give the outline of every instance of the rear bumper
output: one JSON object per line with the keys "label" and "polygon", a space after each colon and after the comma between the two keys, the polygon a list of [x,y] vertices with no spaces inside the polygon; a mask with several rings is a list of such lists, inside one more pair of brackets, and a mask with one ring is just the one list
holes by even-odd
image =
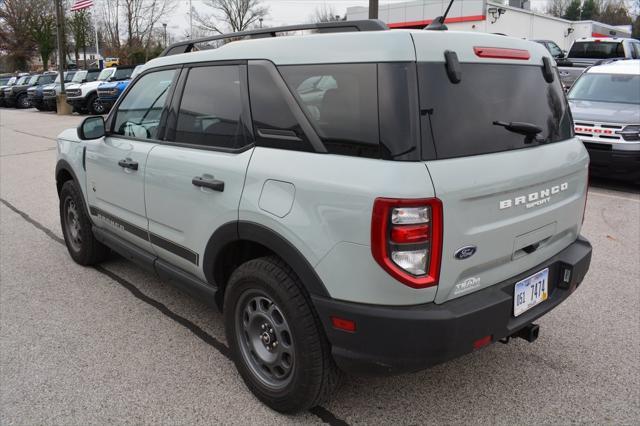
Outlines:
{"label": "rear bumper", "polygon": [[640,182],[640,151],[627,151],[611,149],[601,149],[609,146],[593,148],[591,144],[585,144],[589,153],[590,159],[590,171],[594,176],[609,177],[637,182]]}
{"label": "rear bumper", "polygon": [[[563,302],[581,283],[589,267],[591,256],[591,244],[585,239],[580,237],[570,246],[545,262],[515,277],[485,289],[439,305],[434,303],[422,305],[399,307],[358,304],[314,297],[313,300],[332,346],[332,354],[340,368],[352,374],[393,374],[415,371],[473,352],[475,341],[489,335],[493,342],[513,334],[531,323]],[[549,296],[546,301],[517,317],[513,317],[513,295],[515,283],[547,267],[549,268]],[[331,315],[355,321],[357,329],[353,334],[332,328]],[[566,269],[572,270],[569,283],[561,281]]]}

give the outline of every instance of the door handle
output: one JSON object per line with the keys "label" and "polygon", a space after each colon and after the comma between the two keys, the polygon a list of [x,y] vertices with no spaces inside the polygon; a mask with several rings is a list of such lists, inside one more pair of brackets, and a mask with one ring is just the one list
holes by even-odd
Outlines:
{"label": "door handle", "polygon": [[125,158],[127,159],[120,160],[118,163],[119,166],[128,169],[134,170],[138,170],[138,162],[134,161],[129,158]]}
{"label": "door handle", "polygon": [[224,181],[218,180],[211,178],[206,178],[199,176],[192,178],[192,183],[194,186],[207,188],[215,191],[222,192],[224,191],[224,185],[225,187]]}

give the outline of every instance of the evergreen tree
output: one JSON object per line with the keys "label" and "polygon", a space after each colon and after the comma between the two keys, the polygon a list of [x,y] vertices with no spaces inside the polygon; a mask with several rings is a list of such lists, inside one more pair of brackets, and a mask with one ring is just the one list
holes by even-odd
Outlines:
{"label": "evergreen tree", "polygon": [[581,4],[580,0],[572,0],[570,4],[568,6],[563,16],[562,17],[567,20],[576,21],[580,19],[581,9]]}

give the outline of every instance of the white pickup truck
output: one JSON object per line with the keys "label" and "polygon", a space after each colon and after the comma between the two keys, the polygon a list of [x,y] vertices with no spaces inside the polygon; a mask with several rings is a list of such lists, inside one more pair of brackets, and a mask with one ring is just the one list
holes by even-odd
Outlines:
{"label": "white pickup truck", "polygon": [[558,70],[565,90],[569,90],[573,84],[586,68],[603,62],[608,60],[625,59],[640,59],[640,41],[635,39],[627,38],[588,38],[584,37],[574,41],[567,55],[568,64],[559,64]]}

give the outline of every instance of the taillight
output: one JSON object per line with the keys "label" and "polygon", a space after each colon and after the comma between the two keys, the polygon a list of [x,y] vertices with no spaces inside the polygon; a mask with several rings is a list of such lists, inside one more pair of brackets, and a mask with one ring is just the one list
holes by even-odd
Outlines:
{"label": "taillight", "polygon": [[529,51],[521,49],[498,48],[496,47],[477,47],[476,45],[473,49],[476,56],[486,58],[507,59],[526,60],[530,59],[530,55]]}
{"label": "taillight", "polygon": [[438,198],[420,199],[401,199],[377,198],[374,203],[372,216],[371,243],[373,257],[390,275],[402,283],[413,288],[425,288],[434,286],[438,284],[442,246],[442,203]]}

